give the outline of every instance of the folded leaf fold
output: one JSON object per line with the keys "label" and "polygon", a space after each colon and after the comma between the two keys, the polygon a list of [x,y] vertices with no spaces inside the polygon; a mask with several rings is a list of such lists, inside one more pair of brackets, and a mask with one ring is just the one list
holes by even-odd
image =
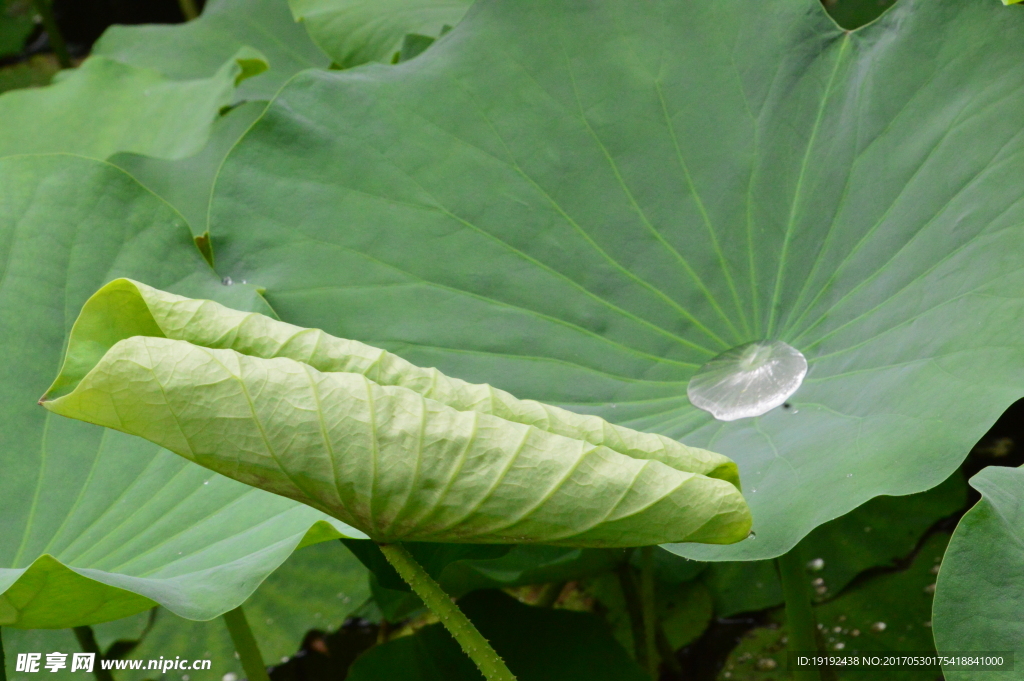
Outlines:
{"label": "folded leaf fold", "polygon": [[181,298],[123,278],[106,285],[87,302],[72,331],[63,369],[40,403],[53,412],[138,435],[224,475],[307,504],[360,529],[377,540],[625,546],[685,541],[728,543],[745,538],[750,530],[750,512],[739,490],[735,464],[723,456],[534,401],[522,400],[487,385],[474,385],[411,364],[383,350],[254,314],[234,311],[213,302]]}

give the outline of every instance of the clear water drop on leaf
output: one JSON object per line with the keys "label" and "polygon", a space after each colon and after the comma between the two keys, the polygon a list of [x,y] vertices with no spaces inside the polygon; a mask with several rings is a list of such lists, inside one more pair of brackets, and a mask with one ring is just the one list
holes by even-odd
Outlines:
{"label": "clear water drop on leaf", "polygon": [[710,413],[718,420],[729,421],[761,415],[783,404],[800,386],[807,372],[807,362],[803,355],[793,347],[781,341],[747,343],[726,351],[706,363],[689,381],[687,392],[690,402],[695,406]]}

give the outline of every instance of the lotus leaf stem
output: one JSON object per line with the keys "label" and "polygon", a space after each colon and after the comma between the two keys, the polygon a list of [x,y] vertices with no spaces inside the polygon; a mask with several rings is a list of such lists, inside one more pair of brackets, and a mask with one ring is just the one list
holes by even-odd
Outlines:
{"label": "lotus leaf stem", "polygon": [[[789,631],[788,652],[811,655],[818,653],[816,620],[811,601],[810,587],[802,554],[798,545],[777,560],[784,596],[786,617]],[[793,666],[792,673],[795,681],[821,681],[820,669],[816,666],[800,667]]]}
{"label": "lotus leaf stem", "polygon": [[73,65],[62,34],[57,24],[50,4],[50,0],[33,0],[33,3],[41,19],[50,43],[61,67],[70,69]]}
{"label": "lotus leaf stem", "polygon": [[263,658],[241,606],[223,614],[225,621],[241,663],[249,681],[270,681]]}
{"label": "lotus leaf stem", "polygon": [[490,644],[452,600],[406,549],[400,544],[379,544],[381,550],[389,562],[435,615],[476,665],[483,675],[489,681],[516,681],[516,678]]}
{"label": "lotus leaf stem", "polygon": [[654,572],[653,565],[655,546],[649,546],[639,549],[641,562],[640,575],[640,597],[643,625],[645,650],[647,662],[646,669],[651,677],[655,679],[659,678],[659,654],[657,646],[657,627],[656,598]]}
{"label": "lotus leaf stem", "polygon": [[6,665],[5,656],[3,644],[2,633],[2,628],[0,628],[0,681],[7,681],[6,670]]}
{"label": "lotus leaf stem", "polygon": [[180,9],[186,21],[190,21],[198,17],[199,13],[195,0],[178,0]]}
{"label": "lotus leaf stem", "polygon": [[102,667],[101,661],[104,657],[101,649],[96,640],[94,632],[91,626],[82,626],[74,627],[73,631],[83,652],[95,654],[95,659],[93,673],[98,681],[114,681],[111,671]]}
{"label": "lotus leaf stem", "polygon": [[626,610],[631,627],[634,653],[634,658],[639,666],[645,670],[648,670],[647,644],[644,623],[644,614],[640,595],[633,572],[628,559],[615,570],[625,602]]}

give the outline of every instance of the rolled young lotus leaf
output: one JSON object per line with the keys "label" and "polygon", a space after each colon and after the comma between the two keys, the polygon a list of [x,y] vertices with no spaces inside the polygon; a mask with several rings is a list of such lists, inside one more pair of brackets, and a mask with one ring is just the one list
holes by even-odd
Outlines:
{"label": "rolled young lotus leaf", "polygon": [[736,464],[720,455],[533,401],[519,399],[486,385],[473,385],[409,363],[383,350],[204,301],[178,297],[123,278],[106,285],[87,302],[72,330],[63,369],[40,403],[55,413],[139,435],[219,473],[315,507],[362,530],[378,541],[533,542],[579,546],[631,546],[684,541],[731,543],[748,536],[751,513],[739,491]]}

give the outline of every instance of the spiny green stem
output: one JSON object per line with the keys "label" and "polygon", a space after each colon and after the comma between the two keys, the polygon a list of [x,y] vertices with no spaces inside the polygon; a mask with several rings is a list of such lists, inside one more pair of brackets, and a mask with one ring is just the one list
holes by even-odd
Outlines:
{"label": "spiny green stem", "polygon": [[644,669],[648,669],[648,662],[646,638],[645,633],[643,609],[640,596],[631,566],[627,560],[620,564],[616,572],[624,598],[633,638],[634,657],[639,666]]}
{"label": "spiny green stem", "polygon": [[93,673],[98,681],[114,681],[111,671],[103,668],[101,662],[104,657],[95,637],[94,632],[90,626],[79,626],[72,629],[83,651],[87,653],[93,653],[95,657],[93,669]]}
{"label": "spiny green stem", "polygon": [[640,594],[647,661],[647,670],[652,678],[657,679],[659,675],[659,656],[657,646],[657,622],[655,584],[653,562],[654,546],[648,546],[640,549],[641,564],[640,577]]}
{"label": "spiny green stem", "polygon": [[36,10],[40,16],[51,46],[62,68],[70,68],[72,64],[63,36],[55,20],[49,0],[32,0]]}
{"label": "spiny green stem", "polygon": [[249,626],[241,606],[240,606],[222,615],[225,621],[241,663],[249,681],[269,681],[269,676],[263,659],[257,643]]}
{"label": "spiny green stem", "polygon": [[7,681],[6,670],[6,665],[5,656],[2,637],[2,628],[0,628],[0,681]]}
{"label": "spiny green stem", "polygon": [[388,561],[434,614],[438,616],[442,624],[450,633],[488,681],[515,681],[515,677],[498,654],[460,609],[404,547],[399,544],[379,544],[381,550]]}
{"label": "spiny green stem", "polygon": [[[811,601],[810,587],[802,554],[798,545],[776,560],[782,584],[789,635],[788,651],[803,654],[814,654],[818,652],[815,615]],[[795,681],[821,681],[821,675],[818,667],[793,667],[792,672]]]}
{"label": "spiny green stem", "polygon": [[178,0],[180,9],[186,21],[190,21],[198,17],[199,13],[196,4],[194,0]]}

